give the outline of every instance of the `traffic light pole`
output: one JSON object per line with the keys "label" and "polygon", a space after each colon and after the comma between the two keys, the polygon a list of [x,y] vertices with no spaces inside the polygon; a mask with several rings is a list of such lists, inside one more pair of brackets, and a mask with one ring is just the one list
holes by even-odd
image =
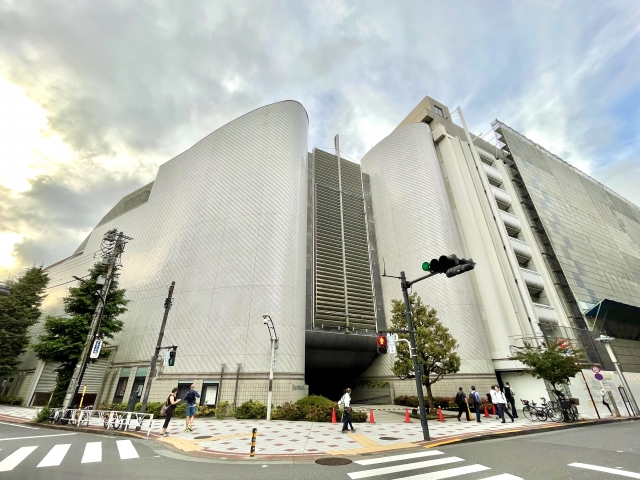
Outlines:
{"label": "traffic light pole", "polygon": [[164,306],[165,310],[161,326],[155,351],[151,360],[149,377],[145,389],[140,410],[140,413],[145,413],[148,400],[153,380],[156,373],[157,363],[162,344],[166,324],[168,317],[168,315],[172,305],[172,297],[175,285],[175,281],[173,281],[170,286],[168,292],[168,297],[166,298]]}
{"label": "traffic light pole", "polygon": [[416,344],[412,318],[411,309],[408,291],[412,284],[432,276],[433,274],[426,275],[412,282],[406,281],[406,276],[404,270],[400,274],[401,285],[405,307],[410,346],[410,354],[412,358],[415,376],[417,392],[419,407],[420,417],[424,440],[429,442],[430,438],[425,407],[424,395],[422,388],[422,378],[420,366],[418,360]]}

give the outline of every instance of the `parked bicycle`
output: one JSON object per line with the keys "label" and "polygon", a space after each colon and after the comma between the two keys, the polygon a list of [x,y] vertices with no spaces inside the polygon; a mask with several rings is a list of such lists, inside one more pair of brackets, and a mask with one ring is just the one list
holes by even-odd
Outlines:
{"label": "parked bicycle", "polygon": [[543,421],[547,421],[547,413],[545,407],[538,407],[535,402],[531,402],[527,400],[521,399],[522,404],[524,405],[523,410],[523,415],[529,420],[534,421],[538,420]]}
{"label": "parked bicycle", "polygon": [[542,403],[542,407],[546,410],[547,418],[553,421],[559,422],[563,422],[563,417],[562,410],[559,404],[555,401],[549,401],[548,403],[545,397],[541,397]]}

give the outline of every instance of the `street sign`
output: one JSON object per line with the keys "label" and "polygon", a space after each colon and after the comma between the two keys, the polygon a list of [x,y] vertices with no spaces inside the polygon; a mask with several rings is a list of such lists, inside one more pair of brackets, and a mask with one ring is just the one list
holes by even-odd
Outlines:
{"label": "street sign", "polygon": [[599,372],[601,371],[600,367],[596,366],[592,366],[594,367],[591,367],[592,372],[595,374],[601,373]]}
{"label": "street sign", "polygon": [[393,333],[387,333],[387,340],[388,350],[390,354],[396,354],[396,344],[398,337],[398,335]]}
{"label": "street sign", "polygon": [[163,359],[163,366],[168,366],[168,365],[170,354],[169,350],[166,350]]}
{"label": "street sign", "polygon": [[602,381],[604,378],[602,374],[598,373],[596,373],[595,376],[596,379],[600,381]]}
{"label": "street sign", "polygon": [[100,353],[103,341],[99,339],[96,339],[93,344],[92,349],[90,354],[90,358],[94,359],[98,358]]}

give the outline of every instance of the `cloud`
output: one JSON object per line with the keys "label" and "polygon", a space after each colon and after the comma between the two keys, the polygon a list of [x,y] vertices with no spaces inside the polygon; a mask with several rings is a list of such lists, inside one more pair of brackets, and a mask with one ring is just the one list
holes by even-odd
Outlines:
{"label": "cloud", "polygon": [[[454,8],[447,2],[323,1],[246,2],[235,0],[211,2],[64,2],[45,0],[37,2],[3,2],[0,6],[0,76],[19,88],[38,107],[43,123],[37,130],[39,137],[52,139],[57,153],[42,147],[27,160],[22,159],[11,182],[1,183],[10,190],[0,201],[1,212],[13,211],[1,222],[5,232],[21,236],[15,251],[17,263],[58,260],[62,250],[82,238],[119,197],[153,179],[158,165],[190,147],[211,131],[259,106],[285,99],[299,100],[310,115],[310,147],[331,147],[335,133],[340,133],[342,150],[356,160],[392,130],[427,93],[452,108],[461,105],[469,122],[485,133],[491,120],[498,118],[621,193],[634,192],[631,175],[620,173],[638,166],[637,107],[640,103],[640,3],[624,2],[458,2]],[[43,219],[52,233],[48,244],[39,233]],[[6,152],[0,145],[0,162],[6,161]]]}

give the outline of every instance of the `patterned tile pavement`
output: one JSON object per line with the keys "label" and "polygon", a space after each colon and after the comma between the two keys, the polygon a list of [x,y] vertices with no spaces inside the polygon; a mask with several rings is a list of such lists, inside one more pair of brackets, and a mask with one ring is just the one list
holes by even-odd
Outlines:
{"label": "patterned tile pavement", "polygon": [[[420,445],[427,446],[453,441],[462,437],[476,436],[513,431],[552,428],[556,424],[549,422],[532,422],[520,417],[514,422],[501,423],[493,417],[482,419],[482,423],[458,421],[453,417],[443,422],[429,421],[431,442],[423,443],[420,423],[414,418],[410,424],[399,421],[373,424],[365,423],[355,424],[356,433],[342,434],[340,424],[325,423],[254,420],[219,420],[208,418],[196,418],[193,432],[184,432],[184,419],[173,419],[168,429],[169,437],[159,437],[163,421],[154,421],[150,437],[184,451],[207,453],[232,457],[246,457],[250,450],[252,429],[257,427],[256,455],[271,456],[351,455],[401,449]],[[26,421],[35,415],[36,409],[22,407],[0,406],[0,418]]]}

